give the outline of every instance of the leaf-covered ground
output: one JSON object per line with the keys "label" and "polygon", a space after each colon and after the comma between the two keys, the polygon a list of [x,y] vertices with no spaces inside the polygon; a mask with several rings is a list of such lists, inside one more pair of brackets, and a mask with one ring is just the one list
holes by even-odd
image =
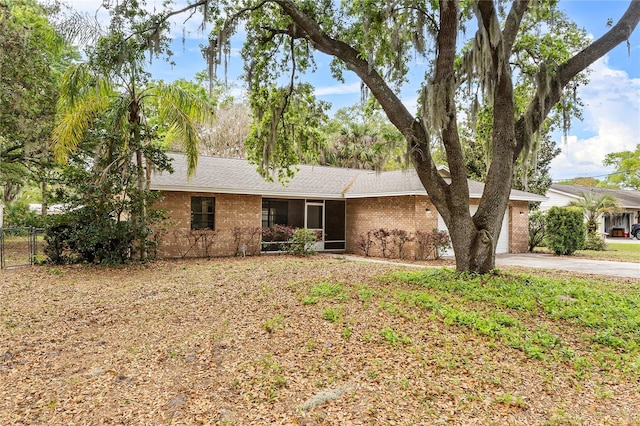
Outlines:
{"label": "leaf-covered ground", "polygon": [[639,338],[640,282],[631,280],[600,282],[563,277],[557,285],[540,277],[508,274],[493,278],[468,278],[468,287],[448,272],[429,270],[425,276],[416,275],[415,269],[314,256],[306,259],[281,256],[264,256],[251,258],[164,262],[119,268],[76,266],[19,268],[0,272],[0,424],[121,425],[195,424],[280,425],[468,425],[510,424],[529,425],[640,425],[640,371]]}

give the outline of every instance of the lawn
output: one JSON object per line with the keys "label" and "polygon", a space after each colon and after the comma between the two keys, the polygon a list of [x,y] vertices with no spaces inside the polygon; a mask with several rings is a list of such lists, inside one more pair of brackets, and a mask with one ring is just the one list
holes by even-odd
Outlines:
{"label": "lawn", "polygon": [[366,424],[428,425],[463,424],[565,425],[640,424],[640,281],[627,279],[559,278],[548,275],[527,275],[506,271],[488,277],[461,276],[444,269],[419,269],[330,258],[318,255],[306,259],[281,256],[165,262],[119,268],[76,266],[61,267],[39,266],[2,271],[0,284],[0,424],[190,424],[329,425]]}
{"label": "lawn", "polygon": [[[640,263],[640,244],[619,243],[613,242],[607,242],[607,250],[603,251],[585,250],[578,250],[573,256],[580,258],[584,258],[598,260],[604,260]],[[542,247],[536,248],[536,252],[550,253],[549,249]]]}

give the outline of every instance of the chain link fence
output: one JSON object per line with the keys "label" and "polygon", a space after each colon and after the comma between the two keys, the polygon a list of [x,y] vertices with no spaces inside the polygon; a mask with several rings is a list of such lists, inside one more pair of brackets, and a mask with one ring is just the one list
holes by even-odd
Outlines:
{"label": "chain link fence", "polygon": [[14,267],[32,265],[39,262],[39,260],[44,258],[43,245],[44,247],[43,230],[39,228],[0,228],[0,268],[4,269]]}

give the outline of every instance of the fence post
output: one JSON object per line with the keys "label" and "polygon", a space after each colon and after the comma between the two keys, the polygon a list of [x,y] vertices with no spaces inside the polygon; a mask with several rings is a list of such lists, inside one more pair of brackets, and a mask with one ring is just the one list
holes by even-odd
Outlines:
{"label": "fence post", "polygon": [[30,265],[34,265],[37,253],[36,228],[31,226],[29,234],[29,250],[30,254],[29,258],[30,260]]}
{"label": "fence post", "polygon": [[4,252],[5,252],[4,247],[4,235],[5,237],[4,228],[0,226],[0,269],[4,269],[5,265],[5,261]]}

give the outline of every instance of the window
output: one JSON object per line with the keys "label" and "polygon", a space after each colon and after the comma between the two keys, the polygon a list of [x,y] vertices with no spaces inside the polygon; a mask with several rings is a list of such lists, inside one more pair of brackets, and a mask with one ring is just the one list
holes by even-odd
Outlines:
{"label": "window", "polygon": [[304,227],[305,200],[293,200],[271,199],[264,198],[262,202],[262,227],[272,227],[276,225],[282,225],[297,228]]}
{"label": "window", "polygon": [[208,229],[214,229],[215,198],[211,197],[191,197],[191,230]]}
{"label": "window", "polygon": [[288,202],[286,201],[264,199],[262,203],[262,227],[272,227],[277,224],[282,225],[288,225]]}

